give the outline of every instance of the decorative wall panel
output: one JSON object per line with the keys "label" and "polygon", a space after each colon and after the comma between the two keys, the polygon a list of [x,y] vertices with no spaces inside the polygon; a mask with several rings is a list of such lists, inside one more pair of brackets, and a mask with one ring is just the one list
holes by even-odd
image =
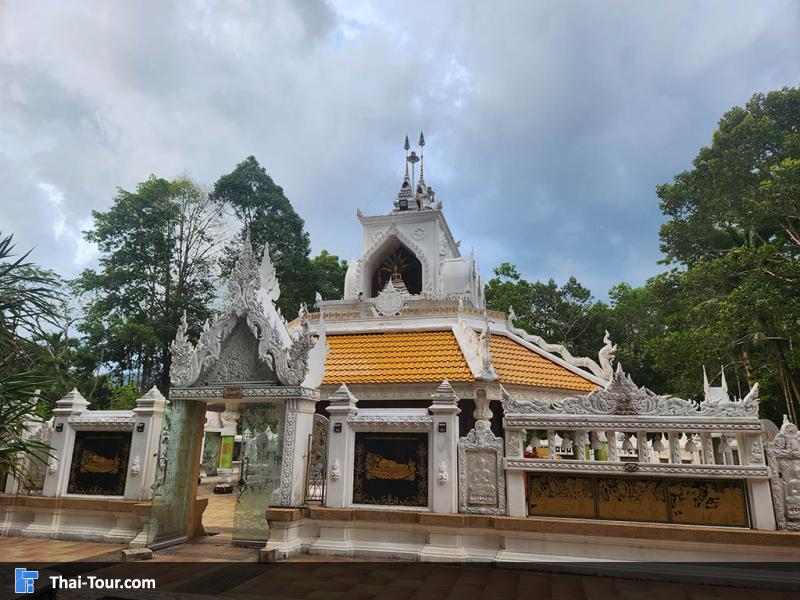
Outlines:
{"label": "decorative wall panel", "polygon": [[697,480],[670,480],[658,478],[577,476],[550,474],[541,475],[529,474],[528,479],[528,504],[529,516],[570,517],[649,522],[745,527],[749,526],[744,483],[740,480],[701,481]]}
{"label": "decorative wall panel", "polygon": [[601,519],[636,521],[663,522],[668,522],[668,508],[666,494],[666,485],[664,481],[652,479],[626,478],[597,478],[597,517]]}
{"label": "decorative wall panel", "polygon": [[364,504],[428,507],[428,433],[390,433],[356,432],[353,489],[353,504]]}
{"label": "decorative wall panel", "polygon": [[747,526],[748,521],[744,487],[742,481],[675,481],[669,484],[669,488],[672,522],[686,524],[714,525]]}
{"label": "decorative wall panel", "polygon": [[120,496],[124,495],[131,441],[131,432],[121,432],[105,431],[101,432],[79,431],[75,435],[75,441],[67,490],[68,494]]}
{"label": "decorative wall panel", "polygon": [[591,478],[553,475],[529,477],[529,514],[533,516],[550,516],[594,518],[596,509],[594,483]]}

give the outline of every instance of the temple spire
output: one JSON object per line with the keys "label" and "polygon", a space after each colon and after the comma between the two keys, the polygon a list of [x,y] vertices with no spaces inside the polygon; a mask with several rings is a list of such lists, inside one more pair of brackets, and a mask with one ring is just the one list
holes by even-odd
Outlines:
{"label": "temple spire", "polygon": [[420,148],[420,175],[419,182],[424,185],[424,153],[425,141],[423,132],[421,130],[418,144]]}

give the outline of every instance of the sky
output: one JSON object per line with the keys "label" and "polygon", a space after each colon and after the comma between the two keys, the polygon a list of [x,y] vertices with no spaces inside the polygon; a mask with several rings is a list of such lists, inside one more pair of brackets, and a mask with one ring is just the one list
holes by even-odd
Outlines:
{"label": "sky", "polygon": [[602,299],[617,282],[638,285],[661,270],[658,231],[662,218],[654,188],[688,167],[701,146],[708,145],[721,114],[758,93],[800,84],[800,5],[792,1],[523,1],[517,2],[317,0],[233,1],[44,2],[0,0],[0,232],[13,233],[19,251],[33,248],[32,260],[69,278],[97,264],[97,249],[83,239],[93,210],[108,210],[117,187],[130,190],[151,174],[167,178],[187,175],[208,186],[250,154],[256,156],[305,220],[315,254],[323,248],[348,260],[359,256],[360,230],[356,209],[370,215],[388,212],[402,180],[405,134],[414,142],[425,131],[425,173],[464,252],[474,247],[485,281],[502,261],[513,262],[527,279],[564,281],[572,274]]}

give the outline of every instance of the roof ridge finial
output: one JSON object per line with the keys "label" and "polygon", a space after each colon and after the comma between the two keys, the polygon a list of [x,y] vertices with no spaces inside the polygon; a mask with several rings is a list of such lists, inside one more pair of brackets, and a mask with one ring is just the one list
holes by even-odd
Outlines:
{"label": "roof ridge finial", "polygon": [[419,182],[424,183],[424,153],[425,141],[423,132],[421,130],[418,144],[420,148],[420,173]]}
{"label": "roof ridge finial", "polygon": [[409,165],[408,156],[410,145],[408,135],[406,135],[405,138],[404,148],[405,152],[405,156],[404,160],[405,166],[405,174],[404,176],[405,180],[409,180],[408,163]]}

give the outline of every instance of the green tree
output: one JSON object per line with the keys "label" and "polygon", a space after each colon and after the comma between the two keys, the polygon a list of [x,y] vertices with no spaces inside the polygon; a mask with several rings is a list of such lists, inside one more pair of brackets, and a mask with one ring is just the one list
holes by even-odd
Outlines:
{"label": "green tree", "polygon": [[85,234],[86,239],[97,244],[101,254],[99,270],[86,269],[75,283],[85,302],[85,318],[78,327],[85,335],[85,351],[99,358],[100,363],[109,370],[118,385],[133,383],[142,391],[156,383],[164,392],[168,388],[170,359],[169,344],[174,338],[182,313],[186,312],[195,335],[199,334],[202,322],[210,316],[210,305],[216,290],[213,273],[220,236],[220,215],[217,206],[199,186],[186,178],[170,181],[151,176],[148,180],[139,184],[135,192],[119,189],[111,208],[105,212],[93,211],[94,227]]}
{"label": "green tree", "polygon": [[563,344],[573,352],[593,356],[602,344],[604,316],[608,308],[604,303],[596,301],[589,290],[580,284],[574,276],[560,287],[552,279],[547,282],[530,282],[522,277],[515,266],[509,263],[503,263],[493,271],[495,275],[486,285],[485,294],[487,309],[506,311],[512,306],[517,316],[516,324],[530,333],[540,336],[549,342]]}
{"label": "green tree", "polygon": [[341,259],[337,256],[329,254],[326,250],[322,250],[319,255],[313,258],[310,262],[315,290],[320,293],[323,299],[342,299],[344,290],[344,281],[348,266],[347,261]]}
{"label": "green tree", "polygon": [[800,141],[800,89],[787,88],[764,95],[758,93],[743,107],[735,107],[724,115],[709,147],[701,148],[690,169],[675,176],[673,183],[657,186],[662,209],[669,220],[661,228],[662,249],[670,262],[686,271],[675,279],[680,281],[689,317],[677,332],[701,331],[713,340],[748,381],[761,380],[767,401],[781,397],[784,411],[796,422],[800,396],[800,355],[796,342],[800,333],[800,307],[797,300],[800,287]]}
{"label": "green tree", "polygon": [[213,188],[212,198],[221,207],[235,216],[241,226],[236,243],[227,249],[223,263],[223,275],[228,273],[239,255],[242,243],[249,231],[255,254],[260,256],[267,242],[281,288],[281,296],[277,304],[282,313],[290,320],[297,313],[302,302],[314,304],[314,271],[309,260],[310,250],[310,239],[304,228],[304,222],[295,211],[280,186],[276,184],[254,157],[250,156],[236,166],[232,172],[219,178]]}

